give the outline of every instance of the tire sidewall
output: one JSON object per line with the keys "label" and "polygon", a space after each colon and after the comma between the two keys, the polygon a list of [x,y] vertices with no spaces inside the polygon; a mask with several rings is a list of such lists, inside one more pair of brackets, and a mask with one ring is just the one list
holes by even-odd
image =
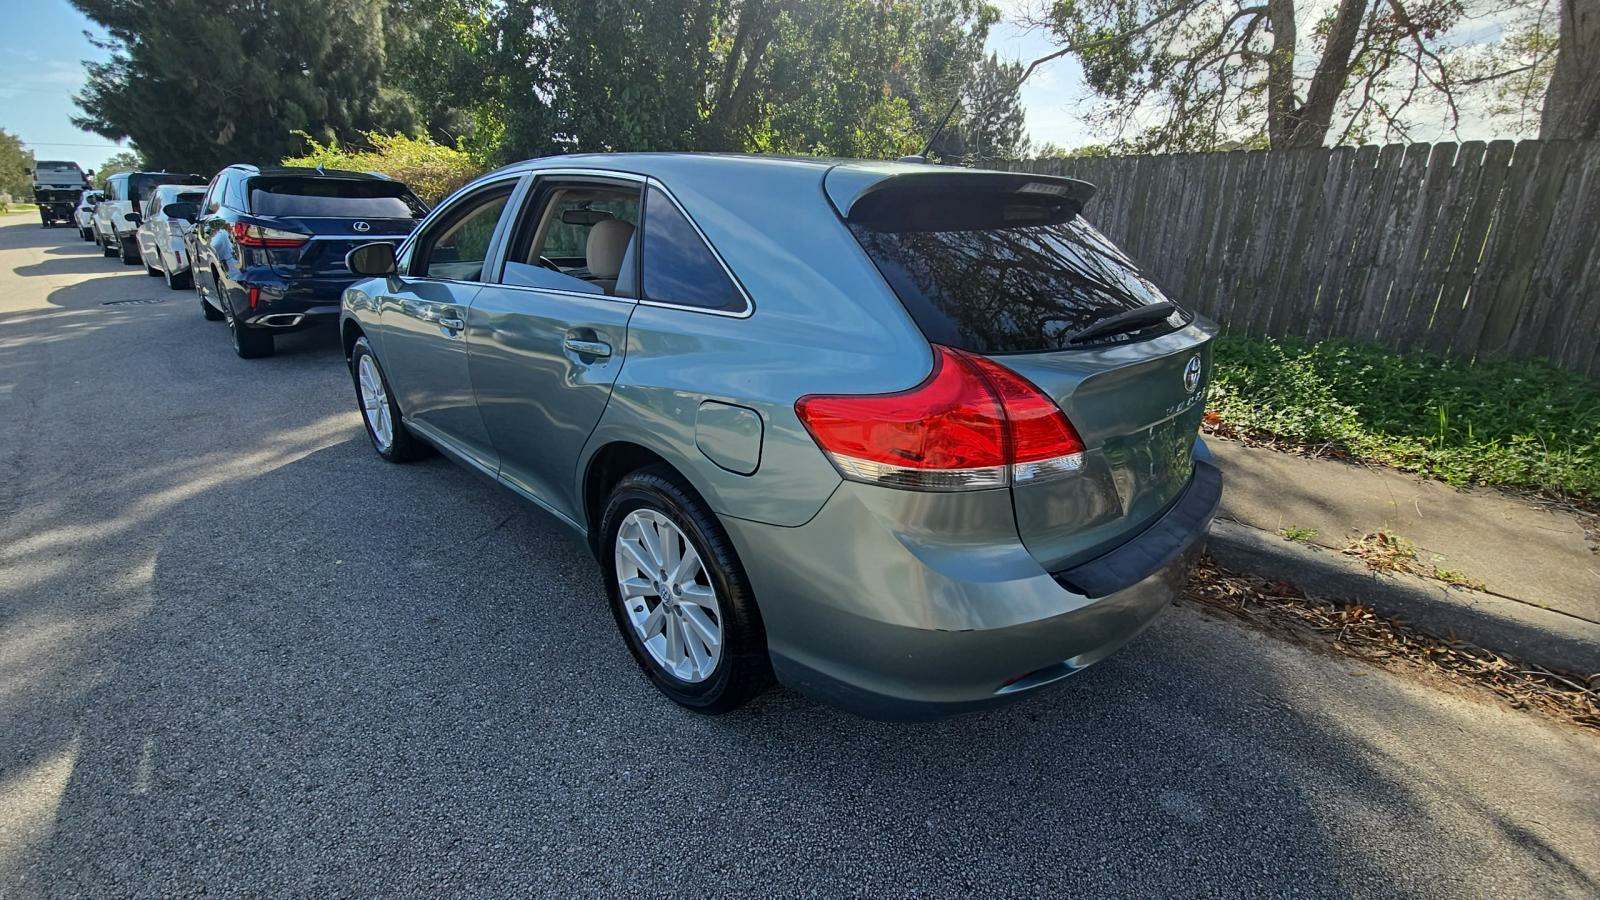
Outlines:
{"label": "tire sidewall", "polygon": [[[647,677],[667,696],[687,708],[703,711],[722,711],[730,691],[730,680],[742,657],[758,652],[765,658],[765,647],[739,646],[749,629],[740,619],[742,611],[732,598],[752,596],[747,581],[737,560],[728,560],[712,550],[713,542],[706,533],[708,512],[689,508],[699,502],[672,480],[647,469],[624,478],[608,499],[601,526],[600,560],[612,612],[627,645]],[[698,683],[683,682],[661,667],[642,643],[627,613],[618,583],[615,559],[615,539],[628,514],[639,509],[650,509],[668,517],[688,538],[701,559],[716,594],[723,642],[722,652],[712,676]],[[725,538],[719,544],[727,546]]]}

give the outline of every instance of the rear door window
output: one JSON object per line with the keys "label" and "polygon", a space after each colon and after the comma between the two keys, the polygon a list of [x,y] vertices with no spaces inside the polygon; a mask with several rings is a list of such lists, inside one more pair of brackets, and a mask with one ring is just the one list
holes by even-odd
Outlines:
{"label": "rear door window", "polygon": [[726,312],[740,312],[746,308],[745,298],[694,226],[672,200],[660,189],[651,186],[647,196],[641,261],[643,294],[648,301]]}
{"label": "rear door window", "polygon": [[258,178],[249,182],[250,211],[257,215],[339,218],[416,218],[427,211],[402,183],[383,180],[296,178]]}
{"label": "rear door window", "polygon": [[852,210],[849,227],[929,341],[981,353],[1012,353],[1095,346],[1147,338],[1180,327],[1185,317],[1180,313],[1137,331],[1070,343],[1073,334],[1104,318],[1167,299],[1122,252],[1078,215],[1078,204],[1047,195],[1033,196],[993,188],[952,189],[947,186],[935,191],[885,189],[860,211]]}

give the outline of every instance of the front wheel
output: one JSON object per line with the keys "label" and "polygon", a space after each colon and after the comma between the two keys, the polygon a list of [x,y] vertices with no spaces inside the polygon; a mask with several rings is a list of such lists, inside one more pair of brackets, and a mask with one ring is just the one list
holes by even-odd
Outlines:
{"label": "front wheel", "polygon": [[126,265],[142,265],[142,257],[138,249],[136,244],[130,249],[129,242],[119,240],[119,248],[118,252],[122,262]]}
{"label": "front wheel", "polygon": [[350,366],[358,401],[366,430],[377,453],[387,461],[397,463],[407,462],[426,456],[426,448],[403,425],[399,408],[388,382],[367,338],[363,336],[357,339],[352,347]]}
{"label": "front wheel", "polygon": [[691,710],[714,715],[734,710],[767,688],[773,679],[762,622],[746,575],[723,528],[709,508],[669,468],[651,467],[626,475],[610,495],[601,522],[601,560],[614,615],[633,656],[655,686],[671,700]]}
{"label": "front wheel", "polygon": [[119,252],[118,248],[112,244],[112,242],[106,241],[101,244],[102,251],[104,256],[110,258],[118,256]]}
{"label": "front wheel", "polygon": [[[192,270],[187,269],[179,273],[175,274],[164,269],[161,273],[169,290],[185,290],[193,286]],[[201,301],[203,306],[210,310],[209,306],[202,297]],[[215,318],[221,319],[221,314],[217,313]],[[207,318],[211,320],[212,316],[208,313]]]}

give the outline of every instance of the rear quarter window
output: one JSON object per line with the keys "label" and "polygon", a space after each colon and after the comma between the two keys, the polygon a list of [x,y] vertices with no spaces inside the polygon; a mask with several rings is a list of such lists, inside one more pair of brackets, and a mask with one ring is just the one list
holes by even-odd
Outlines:
{"label": "rear quarter window", "polygon": [[1134,332],[1076,343],[1068,341],[1076,332],[1106,317],[1167,299],[1116,246],[1079,216],[1077,205],[1046,197],[1020,197],[1014,192],[943,190],[925,193],[908,191],[879,198],[868,215],[847,225],[929,341],[979,353],[1016,353],[1120,343],[1168,332],[1182,324],[1182,314]]}
{"label": "rear quarter window", "polygon": [[643,297],[649,301],[724,312],[742,312],[746,307],[745,298],[694,226],[670,198],[657,187],[648,189],[645,209],[641,264]]}

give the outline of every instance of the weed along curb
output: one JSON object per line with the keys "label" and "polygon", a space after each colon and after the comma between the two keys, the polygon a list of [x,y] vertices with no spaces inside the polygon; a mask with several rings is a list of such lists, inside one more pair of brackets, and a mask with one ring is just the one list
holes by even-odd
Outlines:
{"label": "weed along curb", "polygon": [[1518,660],[1587,678],[1600,672],[1600,624],[1484,592],[1445,585],[1416,575],[1375,573],[1349,556],[1288,540],[1281,536],[1220,518],[1212,523],[1208,549],[1223,567],[1273,580],[1287,581],[1309,595],[1342,603],[1363,604],[1383,615],[1405,621],[1420,630],[1442,637],[1452,637]]}

